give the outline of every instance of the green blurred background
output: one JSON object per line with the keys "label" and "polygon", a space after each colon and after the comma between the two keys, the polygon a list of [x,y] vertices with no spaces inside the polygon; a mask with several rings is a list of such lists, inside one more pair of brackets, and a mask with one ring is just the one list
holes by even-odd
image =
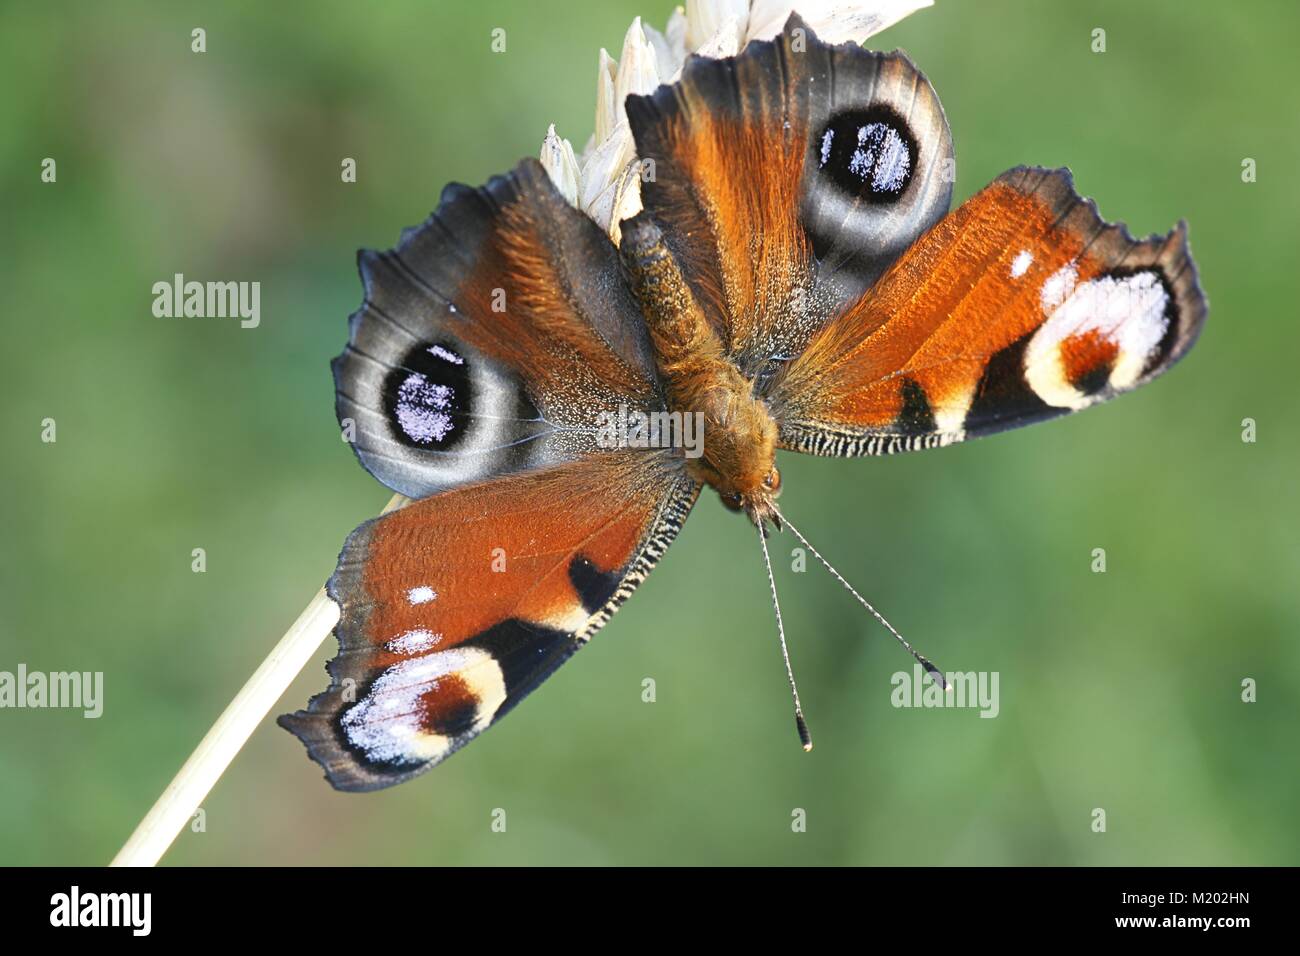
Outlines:
{"label": "green blurred background", "polygon": [[[814,542],[944,669],[1000,671],[1001,714],[892,708],[890,676],[911,663],[825,573],[791,574],[788,535],[778,539],[778,581],[816,751],[797,748],[760,558],[748,527],[708,493],[661,565],[595,642],[500,726],[430,775],[385,793],[338,795],[291,736],[267,720],[206,800],[206,833],[183,832],[166,863],[501,863],[1282,864],[1298,862],[1297,462],[1297,158],[1296,4],[940,2],[869,42],[908,50],[933,81],[949,113],[959,161],[958,201],[1013,164],[1068,165],[1105,214],[1145,234],[1186,216],[1212,313],[1199,346],[1168,379],[1114,404],[1044,426],[923,455],[843,461],[786,457],[784,505]],[[328,366],[360,297],[355,248],[387,246],[430,211],[447,180],[477,183],[536,151],[550,121],[580,147],[591,131],[598,47],[617,51],[633,15],[662,28],[672,0],[194,5],[158,3],[8,4],[0,15],[0,160],[4,322],[0,669],[104,671],[105,713],[0,710],[0,864],[103,863],[111,857],[233,694],[328,575],[345,534],[389,498],[338,440]],[[179,272],[191,278],[260,280],[262,324],[153,318],[151,284]],[[332,638],[274,711],[294,710],[324,685]],[[342,157],[358,159],[359,182],[340,183]],[[45,156],[58,159],[58,184],[38,181]],[[194,26],[207,29],[208,53],[189,52]],[[1242,158],[1258,160],[1258,183],[1241,182]],[[44,417],[57,419],[57,444],[39,441]],[[1240,702],[1245,677],[1259,681],[1258,703]],[[1107,53],[1090,52],[1092,28],[1107,30]],[[489,33],[507,29],[507,53],[491,53]],[[1095,547],[1107,549],[1108,573],[1090,572]],[[641,702],[642,678],[657,680],[658,702]],[[507,833],[490,832],[493,808],[507,810]],[[194,547],[207,549],[207,573],[190,571]],[[1257,419],[1258,442],[1242,443],[1244,417]],[[792,809],[807,810],[807,833],[792,833]],[[1090,829],[1095,807],[1108,812],[1106,834]]]}

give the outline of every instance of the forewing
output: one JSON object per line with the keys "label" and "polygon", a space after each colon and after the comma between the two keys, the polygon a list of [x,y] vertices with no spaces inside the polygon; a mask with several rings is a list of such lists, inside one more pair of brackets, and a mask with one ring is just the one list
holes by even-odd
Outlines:
{"label": "forewing", "polygon": [[1079,198],[1068,171],[1021,167],[1007,172],[932,228],[871,288],[823,330],[773,384],[769,401],[779,424],[782,447],[823,455],[879,454],[942,445],[1027,424],[1091,406],[1142,385],[1172,367],[1194,343],[1208,313],[1182,223],[1166,235],[1135,240],[1122,225],[1105,224],[1092,201]]}

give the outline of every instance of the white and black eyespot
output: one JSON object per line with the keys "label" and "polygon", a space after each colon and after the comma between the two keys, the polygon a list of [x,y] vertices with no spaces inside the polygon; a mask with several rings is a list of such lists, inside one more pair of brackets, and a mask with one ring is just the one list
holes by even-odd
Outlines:
{"label": "white and black eyespot", "polygon": [[956,173],[950,130],[934,88],[903,53],[877,53],[847,46],[833,47],[809,97],[809,121],[801,180],[800,219],[820,266],[816,285],[835,301],[857,299],[923,233],[947,213]]}
{"label": "white and black eyespot", "polygon": [[[542,440],[555,429],[540,414],[519,378],[470,345],[448,336],[398,342],[396,336],[380,335],[347,350],[335,364],[338,413],[358,421],[354,448],[364,467],[391,488],[410,497],[422,497],[453,486],[535,465],[547,454]],[[377,324],[370,328],[384,332],[387,327]]]}
{"label": "white and black eyespot", "polygon": [[399,365],[391,370],[385,380],[383,391],[386,417],[393,439],[412,447],[443,450],[450,450],[465,440],[468,414],[475,408],[476,390],[472,382],[471,370],[465,356],[448,343],[422,343],[408,351]]}
{"label": "white and black eyespot", "polygon": [[814,140],[816,165],[820,175],[837,189],[852,197],[874,203],[894,203],[905,195],[919,163],[918,145],[906,121],[887,105],[875,104],[867,108],[844,111],[832,117]]}

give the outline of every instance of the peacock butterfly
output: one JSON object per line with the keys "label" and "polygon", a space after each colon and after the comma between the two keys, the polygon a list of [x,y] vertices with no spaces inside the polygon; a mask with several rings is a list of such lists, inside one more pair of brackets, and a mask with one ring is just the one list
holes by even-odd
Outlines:
{"label": "peacock butterfly", "polygon": [[[679,81],[625,102],[639,158],[654,160],[637,215],[622,222],[620,245],[565,200],[533,159],[478,189],[449,185],[436,212],[389,251],[359,254],[365,301],[351,319],[349,343],[333,364],[339,418],[356,422],[355,451],[364,467],[388,487],[418,501],[357,527],[347,540],[327,590],[342,609],[331,687],[279,722],[300,737],[336,789],[371,790],[399,783],[436,765],[502,717],[598,631],[662,556],[706,484],[755,525],[766,558],[768,527],[791,527],[778,508],[777,449],[836,456],[876,455],[942,446],[1086,408],[1142,385],[1170,368],[1194,343],[1207,313],[1182,223],[1167,235],[1136,240],[1077,195],[1067,170],[1015,167],[949,214],[953,146],[944,112],[931,85],[905,55],[823,44],[794,16],[780,35],[728,59],[691,58]],[[673,443],[601,441],[599,422],[617,410],[643,416],[699,415],[703,425],[702,455]],[[811,745],[795,692],[798,730]]]}

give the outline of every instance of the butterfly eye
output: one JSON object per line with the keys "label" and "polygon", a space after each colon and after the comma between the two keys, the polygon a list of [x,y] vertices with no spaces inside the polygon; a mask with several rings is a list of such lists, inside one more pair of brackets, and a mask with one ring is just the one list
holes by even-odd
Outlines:
{"label": "butterfly eye", "polygon": [[905,192],[918,162],[917,145],[905,120],[887,106],[877,105],[865,110],[852,110],[838,114],[829,121],[813,145],[818,152],[818,167],[837,187],[852,196],[874,202],[890,203],[899,199]]}
{"label": "butterfly eye", "polygon": [[763,480],[763,489],[773,494],[780,491],[781,485],[781,477],[779,471],[774,467]]}
{"label": "butterfly eye", "polygon": [[741,495],[737,494],[720,492],[720,499],[725,507],[734,511],[739,511],[743,509],[743,499]]}

